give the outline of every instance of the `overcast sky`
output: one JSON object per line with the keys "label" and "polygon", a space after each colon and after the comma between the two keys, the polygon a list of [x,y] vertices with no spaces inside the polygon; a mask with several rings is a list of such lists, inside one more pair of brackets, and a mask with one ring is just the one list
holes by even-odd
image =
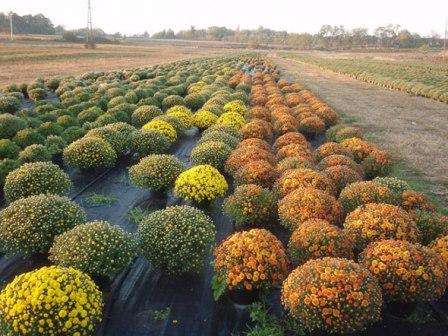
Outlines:
{"label": "overcast sky", "polygon": [[[390,23],[399,24],[413,32],[427,35],[434,31],[442,35],[444,31],[445,18],[448,14],[448,0],[426,0],[422,1],[400,0],[279,0],[272,1],[260,0],[227,0],[223,1],[201,0],[92,0],[94,26],[104,29],[107,33],[121,32],[127,34],[141,33],[146,30],[151,34],[159,30],[171,28],[176,31],[188,28],[193,25],[197,28],[203,28],[213,25],[226,26],[230,28],[256,28],[261,25],[268,28],[293,32],[317,32],[322,24],[337,25],[341,24],[348,28],[363,26],[370,29]],[[86,27],[87,0],[0,0],[0,11],[6,12],[13,11],[21,15],[42,13],[51,19],[55,25],[61,24],[68,29]]]}

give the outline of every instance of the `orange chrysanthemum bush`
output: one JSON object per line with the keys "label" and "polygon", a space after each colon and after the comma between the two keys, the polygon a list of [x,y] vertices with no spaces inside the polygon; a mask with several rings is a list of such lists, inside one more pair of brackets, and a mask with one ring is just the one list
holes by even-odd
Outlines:
{"label": "orange chrysanthemum bush", "polygon": [[281,113],[272,114],[273,129],[276,133],[280,134],[284,134],[290,132],[296,132],[298,128],[298,124],[297,120],[291,115],[283,112]]}
{"label": "orange chrysanthemum bush", "polygon": [[311,116],[300,120],[297,127],[297,130],[302,133],[309,136],[316,136],[325,132],[325,122],[319,117],[315,115],[316,116]]}
{"label": "orange chrysanthemum bush", "polygon": [[254,146],[266,151],[270,151],[271,149],[271,147],[268,142],[258,138],[250,138],[242,140],[239,144],[238,143],[237,149],[246,147],[247,146]]}
{"label": "orange chrysanthemum bush", "polygon": [[320,219],[328,221],[331,224],[336,225],[340,224],[342,217],[342,211],[340,205],[335,197],[323,191],[309,187],[307,188],[300,188],[293,191],[278,202],[278,211],[280,222],[286,228],[293,230],[309,219]]}
{"label": "orange chrysanthemum bush", "polygon": [[356,163],[353,159],[349,157],[344,155],[335,154],[333,155],[329,155],[324,158],[317,164],[317,168],[320,170],[324,170],[331,167],[336,166],[340,166],[342,165],[347,166],[353,170],[355,170],[362,178],[364,175],[364,171],[362,166]]}
{"label": "orange chrysanthemum bush", "polygon": [[286,104],[290,107],[294,107],[305,102],[305,100],[300,94],[293,92],[294,93],[289,93],[285,94],[285,100]]}
{"label": "orange chrysanthemum bush", "polygon": [[343,140],[340,144],[344,147],[349,150],[352,154],[356,162],[360,163],[370,155],[374,150],[378,150],[377,146],[373,144],[363,140],[359,138],[351,138]]}
{"label": "orange chrysanthemum bush", "polygon": [[353,244],[345,232],[336,226],[329,224],[327,221],[319,219],[312,219],[301,224],[298,228],[294,230],[290,238],[288,246],[288,251],[292,261],[299,265],[304,263],[309,260],[325,257],[336,257],[353,259]]}
{"label": "orange chrysanthemum bush", "polygon": [[369,179],[372,179],[379,176],[387,176],[390,172],[392,168],[392,161],[387,151],[381,150],[373,150],[362,162],[366,177]]}
{"label": "orange chrysanthemum bush", "polygon": [[386,186],[380,184],[372,181],[362,181],[360,182],[355,182],[350,184],[342,190],[339,196],[339,200],[345,213],[348,213],[354,210],[361,205],[371,203],[380,203],[395,204],[397,203],[397,199],[393,192]]}
{"label": "orange chrysanthemum bush", "polygon": [[310,332],[317,332],[321,331],[338,334],[355,333],[380,320],[381,315],[382,297],[381,289],[377,281],[365,267],[347,259],[326,257],[321,259],[311,260],[295,269],[288,277],[283,284],[281,300],[283,305],[292,317],[297,320]]}
{"label": "orange chrysanthemum bush", "polygon": [[369,269],[376,277],[382,288],[385,300],[392,302],[421,302],[434,301],[440,298],[445,291],[448,278],[448,269],[441,256],[430,249],[419,244],[414,244],[407,241],[394,240],[390,239],[372,243],[364,250],[360,256],[360,263]]}
{"label": "orange chrysanthemum bush", "polygon": [[277,177],[277,172],[272,164],[267,161],[263,160],[258,160],[256,161],[252,161],[247,163],[238,169],[234,175],[234,181],[236,185],[249,184],[256,184],[266,188],[271,188],[273,184]]}
{"label": "orange chrysanthemum bush", "polygon": [[326,142],[317,148],[314,153],[315,157],[315,158],[318,162],[329,156],[334,155],[343,155],[350,158],[353,158],[351,151],[344,147],[340,144],[335,142]]}
{"label": "orange chrysanthemum bush", "polygon": [[271,118],[271,115],[268,109],[263,106],[259,106],[263,104],[255,104],[256,106],[251,107],[250,111],[248,113],[248,119],[258,118],[269,122]]}
{"label": "orange chrysanthemum bush", "polygon": [[274,164],[276,160],[274,155],[269,151],[263,150],[257,147],[253,146],[244,146],[246,147],[241,147],[233,151],[228,158],[225,164],[225,168],[227,172],[233,175],[239,168],[248,163],[253,161],[264,160],[272,164]]}
{"label": "orange chrysanthemum bush", "polygon": [[315,170],[303,168],[304,169],[293,169],[285,171],[280,178],[276,181],[275,187],[277,191],[280,198],[284,197],[291,192],[297,189],[306,187],[310,187],[318,189],[326,192],[333,195],[335,192],[335,186],[330,179],[319,172],[315,171]]}
{"label": "orange chrysanthemum bush", "polygon": [[381,203],[370,203],[359,207],[348,214],[343,225],[346,233],[354,243],[357,250],[362,250],[370,243],[376,241],[386,239],[393,239],[404,240],[416,243],[420,241],[420,232],[411,216],[404,210],[397,206]]}
{"label": "orange chrysanthemum bush", "polygon": [[298,156],[290,156],[292,157],[287,157],[279,161],[276,166],[276,169],[279,174],[282,174],[291,169],[314,169],[314,163],[308,157]]}
{"label": "orange chrysanthemum bush", "polygon": [[304,135],[298,132],[288,132],[278,137],[275,141],[273,147],[274,150],[277,151],[283,147],[292,144],[306,145],[310,146]]}
{"label": "orange chrysanthemum bush", "polygon": [[220,244],[215,250],[215,259],[214,266],[216,278],[225,280],[227,290],[244,290],[249,291],[259,289],[269,289],[280,285],[287,275],[289,266],[289,261],[281,242],[271,233],[267,230],[263,229],[254,229],[247,231],[237,232],[233,234]]}
{"label": "orange chrysanthemum bush", "polygon": [[273,137],[272,130],[270,125],[267,121],[260,119],[253,119],[247,123],[240,129],[244,139],[251,138],[257,138],[268,141],[271,141]]}
{"label": "orange chrysanthemum bush", "polygon": [[359,173],[348,166],[344,165],[337,166],[332,166],[324,170],[322,174],[329,178],[333,183],[336,189],[336,193],[338,196],[342,189],[343,189],[348,185],[352,183],[362,181],[362,177]]}
{"label": "orange chrysanthemum bush", "polygon": [[255,184],[247,184],[236,187],[235,192],[225,200],[223,204],[223,211],[234,220],[237,227],[249,227],[254,226],[258,227],[267,226],[271,224],[270,220],[274,218],[274,214],[276,213],[277,201],[275,194],[270,190]]}
{"label": "orange chrysanthemum bush", "polygon": [[304,90],[304,86],[302,84],[296,83],[292,83],[290,84],[282,87],[282,92],[287,93],[296,92],[300,92],[298,91]]}
{"label": "orange chrysanthemum bush", "polygon": [[313,156],[313,154],[308,144],[296,144],[292,144],[286,145],[281,148],[277,151],[277,160],[279,161],[285,158],[295,156],[300,156],[308,158],[310,161],[314,161]]}
{"label": "orange chrysanthemum bush", "polygon": [[434,207],[429,200],[427,196],[422,193],[412,190],[405,190],[401,195],[400,206],[409,211],[414,210],[419,210],[434,211]]}
{"label": "orange chrysanthemum bush", "polygon": [[420,231],[421,235],[421,243],[424,245],[428,245],[438,238],[442,236],[448,235],[448,216],[444,216],[439,214],[435,212],[422,210],[414,210],[409,212],[416,224]]}
{"label": "orange chrysanthemum bush", "polygon": [[335,111],[325,104],[325,105],[315,108],[314,113],[323,120],[327,128],[334,125],[338,122],[339,118],[338,114]]}
{"label": "orange chrysanthemum bush", "polygon": [[441,257],[445,263],[448,268],[448,235],[444,236],[440,237],[434,241],[433,241],[429,247],[429,248]]}

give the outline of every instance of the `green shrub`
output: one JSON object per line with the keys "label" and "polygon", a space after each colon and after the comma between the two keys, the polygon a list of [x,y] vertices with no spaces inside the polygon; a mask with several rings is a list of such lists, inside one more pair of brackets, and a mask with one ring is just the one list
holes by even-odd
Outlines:
{"label": "green shrub", "polygon": [[86,137],[97,137],[102,139],[108,142],[112,147],[118,156],[122,156],[126,154],[130,149],[130,143],[132,139],[131,134],[136,131],[133,127],[127,124],[123,123],[114,123],[98,128],[93,129],[86,133]]}
{"label": "green shrub", "polygon": [[61,154],[66,146],[67,146],[67,142],[60,136],[55,135],[51,135],[46,138],[44,145],[52,156],[57,154]]}
{"label": "green shrub", "polygon": [[132,137],[130,147],[132,152],[136,153],[139,158],[152,154],[161,154],[167,152],[171,144],[170,140],[162,133],[158,131],[154,130],[142,130],[134,133]]}
{"label": "green shrub", "polygon": [[112,98],[107,105],[108,109],[110,109],[114,107],[127,102],[124,96],[119,96]]}
{"label": "green shrub", "polygon": [[52,156],[50,152],[46,146],[39,144],[34,144],[24,148],[19,154],[19,159],[21,163],[39,162],[51,161]]}
{"label": "green shrub", "polygon": [[177,105],[185,105],[184,99],[181,96],[177,95],[170,95],[163,99],[162,104],[162,108],[165,110]]}
{"label": "green shrub", "polygon": [[4,96],[0,97],[0,114],[8,113],[12,114],[18,111],[20,105],[20,101],[19,99],[15,97],[10,95],[11,96]]}
{"label": "green shrub", "polygon": [[220,141],[206,141],[198,144],[191,152],[190,156],[191,160],[194,165],[207,164],[211,165],[218,169],[222,171],[224,167],[225,162],[232,151],[231,147]]}
{"label": "green shrub", "polygon": [[24,148],[30,145],[35,144],[43,144],[45,141],[45,137],[41,134],[35,129],[30,128],[26,128],[17,132],[17,133],[13,139],[13,141],[21,147]]}
{"label": "green shrub", "polygon": [[58,117],[56,121],[57,124],[61,126],[65,129],[72,126],[78,126],[79,124],[78,119],[72,116],[68,115],[63,115],[59,117]]}
{"label": "green shrub", "polygon": [[91,107],[85,110],[84,110],[78,114],[78,119],[81,124],[82,124],[86,122],[94,122],[100,115],[104,113],[99,107]]}
{"label": "green shrub", "polygon": [[4,114],[0,114],[0,138],[5,139],[9,139],[15,136],[17,132],[27,127],[27,124],[25,120],[21,118],[8,113],[2,113]]}
{"label": "green shrub", "polygon": [[12,171],[18,168],[19,168],[20,164],[19,161],[7,158],[5,159],[0,160],[0,187],[3,187],[5,183],[6,176]]}
{"label": "green shrub", "polygon": [[204,132],[201,138],[199,139],[198,144],[206,143],[211,141],[212,142],[221,142],[225,144],[231,148],[231,149],[235,149],[238,144],[240,140],[229,134],[224,132],[216,131],[212,131],[214,132]]}
{"label": "green shrub", "polygon": [[85,135],[86,131],[82,128],[78,126],[71,126],[64,130],[64,131],[61,136],[67,143],[68,144],[72,143],[72,142],[81,138]]}
{"label": "green shrub", "polygon": [[190,93],[192,94],[188,94],[184,99],[184,102],[187,107],[193,111],[195,111],[201,108],[204,104],[206,100],[205,99],[201,94],[197,93]]}
{"label": "green shrub", "polygon": [[45,99],[47,95],[47,91],[43,88],[39,88],[31,89],[31,91],[28,87],[28,95],[30,99],[37,101]]}
{"label": "green shrub", "polygon": [[17,200],[0,212],[0,238],[2,242],[2,247],[6,253],[11,254],[22,253],[26,255],[30,255],[38,253],[47,253],[52,244],[54,237],[68,230],[85,221],[86,216],[83,210],[75,203],[66,197],[57,195],[41,194]]}
{"label": "green shrub", "polygon": [[50,135],[61,135],[64,130],[64,128],[58,124],[54,122],[45,122],[40,125],[38,130],[40,134],[41,134],[45,137],[46,137]]}
{"label": "green shrub", "polygon": [[100,138],[91,136],[87,137],[87,136],[73,142],[63,150],[63,161],[69,166],[79,170],[84,170],[102,168],[108,168],[114,166],[117,159],[117,155],[112,146],[106,141]]}
{"label": "green shrub", "polygon": [[50,251],[50,255],[49,259],[59,266],[68,267],[72,267],[94,276],[100,276],[112,278],[129,265],[132,261],[136,254],[136,243],[133,237],[122,229],[105,221],[95,221],[81,224],[80,224],[56,237]]}
{"label": "green shrub", "polygon": [[136,127],[141,127],[156,117],[162,115],[163,112],[156,106],[152,105],[143,105],[139,107],[132,113],[131,120],[132,124]]}
{"label": "green shrub", "polygon": [[140,248],[143,254],[151,263],[164,269],[170,273],[175,274],[191,272],[198,272],[203,268],[206,256],[215,240],[216,230],[213,222],[208,216],[198,209],[188,206],[173,206],[162,210],[155,211],[148,215],[140,222],[137,233]]}
{"label": "green shrub", "polygon": [[7,158],[11,159],[15,159],[17,158],[20,151],[20,147],[15,143],[9,139],[0,139],[0,159],[4,159]]}

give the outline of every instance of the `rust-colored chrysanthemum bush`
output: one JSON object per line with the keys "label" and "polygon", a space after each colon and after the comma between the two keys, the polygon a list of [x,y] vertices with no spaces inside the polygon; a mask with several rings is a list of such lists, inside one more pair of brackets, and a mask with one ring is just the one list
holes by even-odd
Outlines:
{"label": "rust-colored chrysanthemum bush", "polygon": [[277,207],[277,198],[273,192],[256,184],[246,184],[237,187],[232,195],[231,195],[223,202],[223,211],[234,220],[237,227],[249,226],[267,226],[271,225],[271,221],[275,218]]}
{"label": "rust-colored chrysanthemum bush", "polygon": [[310,219],[299,226],[291,235],[288,246],[288,251],[292,261],[299,265],[304,263],[309,260],[325,257],[336,257],[353,259],[353,245],[347,234],[342,230],[336,226],[329,224],[327,221],[318,219]]}
{"label": "rust-colored chrysanthemum bush", "polygon": [[287,145],[294,144],[309,145],[308,141],[306,140],[305,136],[298,132],[288,132],[278,137],[275,141],[273,147],[274,150],[277,151],[282,148],[282,147]]}
{"label": "rust-colored chrysanthemum bush", "polygon": [[351,152],[340,144],[335,142],[326,142],[317,148],[314,153],[317,162],[318,162],[327,157],[331,155],[344,155],[344,156],[352,158],[353,156]]}
{"label": "rust-colored chrysanthemum bush", "polygon": [[431,203],[427,196],[422,193],[412,190],[404,190],[401,195],[401,199],[399,200],[401,207],[409,211],[414,210],[419,210],[434,211],[434,207]]}
{"label": "rust-colored chrysanthemum bush", "polygon": [[393,240],[392,239],[375,242],[369,245],[362,253],[360,257],[360,263],[369,269],[377,278],[383,290],[384,299],[388,301],[405,302],[419,302],[434,301],[440,298],[446,290],[446,286],[448,279],[448,269],[441,256],[428,248],[418,244],[413,244],[407,241]]}
{"label": "rust-colored chrysanthemum bush", "polygon": [[248,138],[243,140],[238,144],[237,149],[242,148],[248,146],[254,146],[266,151],[270,151],[271,149],[271,147],[268,142],[258,138]]}
{"label": "rust-colored chrysanthemum bush", "polygon": [[387,176],[391,172],[392,166],[392,161],[389,154],[385,151],[381,150],[374,150],[362,161],[362,165],[364,169],[366,177],[370,179],[374,178],[378,176]]}
{"label": "rust-colored chrysanthemum bush", "polygon": [[270,124],[266,121],[261,119],[253,119],[244,125],[241,129],[242,134],[244,139],[251,138],[257,138],[268,141],[271,141],[273,136],[272,131]]}
{"label": "rust-colored chrysanthemum bush", "polygon": [[350,138],[342,141],[340,144],[345,148],[351,152],[356,162],[360,163],[366,158],[374,151],[379,149],[373,144],[358,138]]}
{"label": "rust-colored chrysanthemum bush", "polygon": [[386,239],[394,239],[405,240],[413,242],[420,242],[420,232],[411,216],[404,210],[397,206],[381,203],[370,203],[361,206],[348,214],[344,223],[344,230],[349,237],[354,241],[355,247],[359,250],[363,250],[370,242]]}
{"label": "rust-colored chrysanthemum bush", "polygon": [[429,247],[429,248],[441,257],[445,263],[448,268],[448,235],[444,236],[440,237],[434,241],[433,241]]}
{"label": "rust-colored chrysanthemum bush", "polygon": [[287,157],[279,161],[276,166],[276,169],[280,175],[291,169],[314,169],[314,164],[309,158],[301,156],[290,156],[292,157]]}
{"label": "rust-colored chrysanthemum bush", "polygon": [[277,176],[277,172],[273,166],[268,161],[262,160],[258,160],[256,161],[252,161],[239,168],[234,175],[234,181],[236,185],[249,184],[256,184],[267,188],[271,188]]}
{"label": "rust-colored chrysanthemum bush", "polygon": [[299,121],[297,128],[298,131],[306,135],[311,136],[316,136],[325,132],[325,122],[319,117],[315,115],[316,116],[311,116],[303,119]]}
{"label": "rust-colored chrysanthemum bush", "polygon": [[335,155],[329,155],[324,158],[317,164],[317,168],[320,170],[324,170],[333,166],[340,166],[342,165],[347,166],[353,170],[355,170],[362,178],[364,175],[364,171],[362,165],[358,164],[351,158],[347,156],[343,155],[333,154]]}
{"label": "rust-colored chrysanthemum bush", "polygon": [[267,289],[281,285],[288,273],[289,261],[281,242],[271,233],[267,230],[263,229],[253,229],[248,231],[237,232],[233,234],[220,244],[215,250],[215,260],[214,265],[215,273],[215,277],[219,279],[224,279],[228,290],[244,290],[249,291],[257,289]]}
{"label": "rust-colored chrysanthemum bush", "polygon": [[264,160],[272,164],[276,163],[275,156],[269,151],[263,150],[255,146],[245,146],[237,149],[232,152],[228,158],[225,164],[225,168],[228,173],[233,174],[241,167],[247,163],[260,160]]}
{"label": "rust-colored chrysanthemum bush", "polygon": [[284,146],[277,151],[277,160],[280,161],[285,158],[295,156],[300,156],[308,158],[308,160],[313,161],[313,153],[312,153],[310,148],[309,148],[308,144],[296,144],[292,143],[294,144],[286,145]]}
{"label": "rust-colored chrysanthemum bush", "polygon": [[325,169],[322,173],[332,181],[336,189],[337,196],[341,191],[343,189],[348,185],[352,183],[362,181],[362,176],[356,171],[345,165],[341,165],[337,166],[333,166]]}
{"label": "rust-colored chrysanthemum bush", "polygon": [[323,191],[313,188],[307,187],[309,188],[298,188],[290,193],[279,202],[278,209],[279,218],[282,225],[289,229],[293,230],[309,219],[320,219],[328,221],[331,224],[338,225],[341,221],[342,215],[342,211],[339,203],[335,197]]}
{"label": "rust-colored chrysanthemum bush", "polygon": [[321,259],[311,260],[295,269],[288,277],[283,284],[281,297],[283,305],[291,316],[299,321],[310,332],[317,332],[321,331],[338,334],[354,333],[362,330],[381,319],[382,293],[377,281],[365,267],[347,259],[326,257]]}

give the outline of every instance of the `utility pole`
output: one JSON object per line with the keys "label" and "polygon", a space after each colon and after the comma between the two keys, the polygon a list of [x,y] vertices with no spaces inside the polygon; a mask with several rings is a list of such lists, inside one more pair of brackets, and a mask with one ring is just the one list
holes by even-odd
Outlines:
{"label": "utility pole", "polygon": [[446,54],[447,48],[448,31],[448,16],[445,20],[445,24],[444,39],[444,51]]}
{"label": "utility pole", "polygon": [[12,42],[14,40],[13,31],[13,12],[11,11],[9,12],[10,26],[10,38]]}
{"label": "utility pole", "polygon": [[95,46],[93,35],[92,15],[91,8],[91,0],[88,0],[88,5],[87,22],[86,41],[86,47],[89,48],[94,48]]}

